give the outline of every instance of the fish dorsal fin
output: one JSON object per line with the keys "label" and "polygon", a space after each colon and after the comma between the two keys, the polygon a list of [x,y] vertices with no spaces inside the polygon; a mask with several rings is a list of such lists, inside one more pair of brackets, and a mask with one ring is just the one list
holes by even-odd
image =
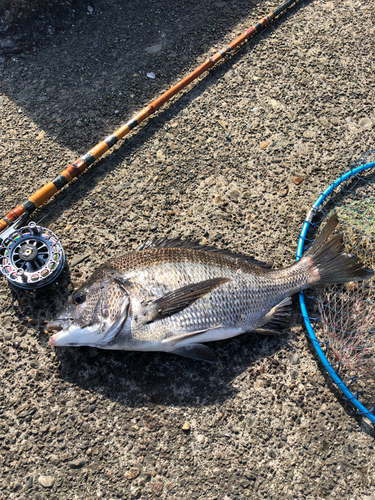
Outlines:
{"label": "fish dorsal fin", "polygon": [[148,323],[167,317],[171,316],[181,311],[203,296],[210,292],[217,287],[231,280],[227,278],[219,277],[188,285],[178,288],[167,293],[162,296],[142,304],[145,308],[145,314],[146,322]]}
{"label": "fish dorsal fin", "polygon": [[143,243],[135,251],[141,251],[149,249],[174,248],[179,248],[209,252],[219,253],[234,258],[241,259],[247,262],[258,266],[267,269],[272,267],[272,263],[268,262],[262,262],[252,257],[226,250],[219,249],[215,247],[206,245],[202,245],[196,242],[188,240],[183,240],[179,238],[172,239],[157,239]]}

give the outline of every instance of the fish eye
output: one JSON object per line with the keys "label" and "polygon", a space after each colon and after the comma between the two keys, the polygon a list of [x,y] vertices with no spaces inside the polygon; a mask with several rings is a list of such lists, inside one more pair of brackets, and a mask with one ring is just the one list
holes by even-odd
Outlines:
{"label": "fish eye", "polygon": [[79,291],[73,296],[73,300],[74,304],[79,305],[85,302],[86,298],[86,293],[83,291]]}

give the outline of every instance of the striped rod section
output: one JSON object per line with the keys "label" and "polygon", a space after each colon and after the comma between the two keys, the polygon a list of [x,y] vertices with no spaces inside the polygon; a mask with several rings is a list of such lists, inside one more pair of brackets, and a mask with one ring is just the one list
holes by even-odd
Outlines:
{"label": "striped rod section", "polygon": [[83,156],[72,163],[62,171],[59,175],[39,189],[26,200],[6,214],[0,221],[0,233],[25,213],[31,214],[37,208],[50,198],[58,191],[80,174],[114,145],[148,117],[155,113],[158,109],[202,74],[211,68],[226,55],[232,52],[238,47],[246,41],[250,39],[260,32],[273,21],[276,17],[285,12],[288,8],[301,0],[287,0],[268,15],[259,20],[255,25],[247,29],[239,36],[217,53],[208,59],[189,74],[144,108],[135,116],[91,149]]}

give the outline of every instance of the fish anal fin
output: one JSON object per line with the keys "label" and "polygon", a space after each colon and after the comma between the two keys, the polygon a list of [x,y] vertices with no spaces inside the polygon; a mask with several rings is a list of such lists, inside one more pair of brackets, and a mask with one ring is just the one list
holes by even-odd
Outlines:
{"label": "fish anal fin", "polygon": [[181,311],[189,306],[194,302],[219,286],[229,281],[229,278],[218,277],[210,279],[200,282],[187,285],[169,292],[164,295],[149,302],[143,304],[146,308],[150,308],[147,317],[149,322],[171,316]]}
{"label": "fish anal fin", "polygon": [[206,345],[197,343],[198,344],[189,344],[185,346],[179,347],[169,351],[170,353],[189,358],[196,360],[205,361],[211,363],[215,363],[216,359],[212,350],[208,347]]}
{"label": "fish anal fin", "polygon": [[256,333],[260,335],[269,336],[273,336],[282,334],[283,332],[280,330],[274,329],[276,330],[270,329],[259,328],[252,331],[255,333]]}
{"label": "fish anal fin", "polygon": [[288,326],[289,322],[292,300],[291,297],[287,297],[274,307],[265,315],[263,319],[264,323],[259,326],[258,328],[253,330],[255,332],[262,335],[280,335],[287,326]]}

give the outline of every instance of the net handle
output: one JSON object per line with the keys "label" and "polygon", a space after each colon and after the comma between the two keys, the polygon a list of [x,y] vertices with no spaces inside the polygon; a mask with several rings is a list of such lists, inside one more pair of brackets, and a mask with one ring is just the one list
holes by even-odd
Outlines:
{"label": "net handle", "polygon": [[[305,298],[302,290],[299,294],[299,302],[301,313],[308,335],[323,366],[327,371],[335,384],[343,394],[345,399],[351,402],[357,410],[357,414],[366,417],[375,425],[375,415],[370,412],[375,408],[373,407],[369,410],[362,405],[350,391],[339,377],[333,368],[329,363],[320,346],[320,342],[316,337],[313,329],[310,323],[305,302]],[[364,171],[375,167],[375,162],[371,162],[349,170],[334,181],[322,192],[312,206],[304,222],[300,233],[298,237],[298,243],[296,253],[296,260],[300,259],[303,252],[303,248],[307,232],[312,224],[312,220],[321,205],[329,194],[339,185],[353,176]]]}

